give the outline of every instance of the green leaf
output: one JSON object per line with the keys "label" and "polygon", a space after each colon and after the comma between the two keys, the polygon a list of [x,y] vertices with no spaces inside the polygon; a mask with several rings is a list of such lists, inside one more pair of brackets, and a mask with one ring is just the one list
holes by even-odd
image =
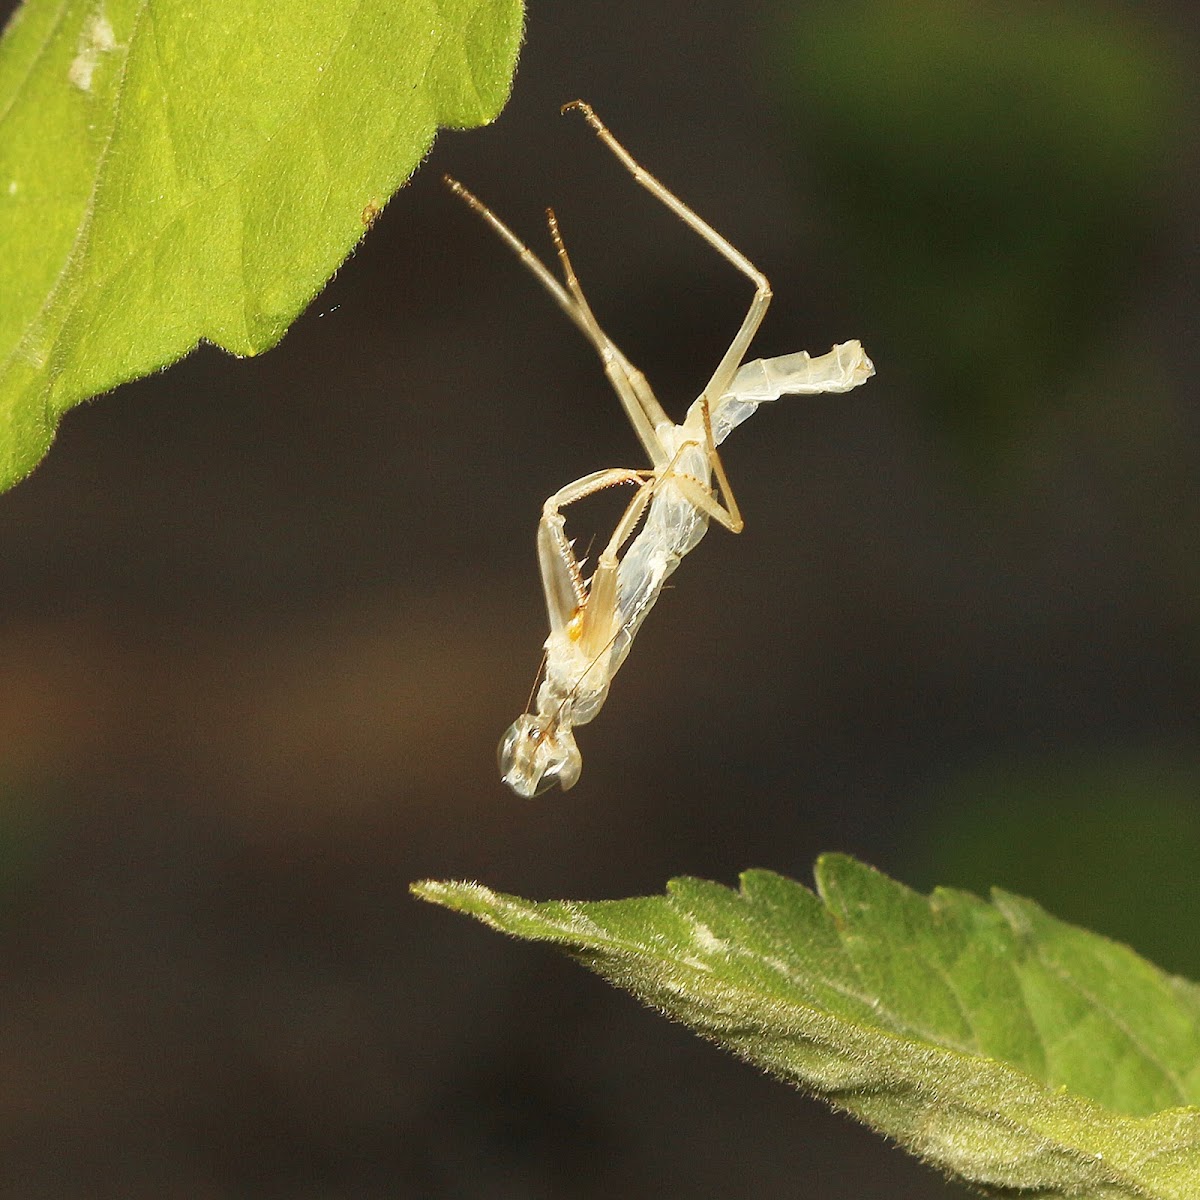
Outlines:
{"label": "green leaf", "polygon": [[560,944],[587,966],[744,1058],[846,1110],[933,1164],[989,1194],[1105,1200],[1193,1200],[1200,1195],[1200,1039],[1200,987],[1159,970],[1126,947],[1057,920],[1031,902],[996,890],[990,904],[968,893],[940,888],[927,899],[844,855],[819,860],[816,893],[769,871],[744,873],[739,892],[688,877],[671,881],[667,896],[602,902],[531,902],[470,883],[421,882],[412,887],[418,897],[467,913],[512,935]]}
{"label": "green leaf", "polygon": [[26,475],[46,452],[61,414],[79,401],[174,361],[204,339],[244,356],[274,345],[359,240],[379,209],[420,163],[439,126],[470,126],[493,120],[507,97],[521,32],[521,0],[298,0],[286,5],[258,0],[29,0],[15,13],[0,47],[0,490]]}

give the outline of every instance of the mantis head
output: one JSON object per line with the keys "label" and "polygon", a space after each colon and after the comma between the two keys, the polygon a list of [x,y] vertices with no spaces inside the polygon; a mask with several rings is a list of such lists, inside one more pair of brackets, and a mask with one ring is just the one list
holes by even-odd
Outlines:
{"label": "mantis head", "polygon": [[522,797],[533,798],[558,783],[565,792],[576,783],[581,772],[582,758],[571,730],[535,714],[525,713],[512,724],[503,737],[498,748],[498,761],[502,779],[512,790]]}

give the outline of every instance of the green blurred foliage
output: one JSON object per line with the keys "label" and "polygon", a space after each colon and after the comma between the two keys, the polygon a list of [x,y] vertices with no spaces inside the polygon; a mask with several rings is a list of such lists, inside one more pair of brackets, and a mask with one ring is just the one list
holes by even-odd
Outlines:
{"label": "green blurred foliage", "polygon": [[1166,969],[1200,980],[1200,893],[1196,872],[1200,859],[1200,763],[1148,752],[1100,753],[1082,750],[1072,754],[980,767],[940,785],[925,807],[925,819],[911,825],[912,845],[907,868],[897,868],[914,887],[953,886],[984,892],[992,885],[1033,897],[1056,915],[1125,942]]}
{"label": "green blurred foliage", "polygon": [[870,323],[861,333],[877,361],[904,363],[926,412],[967,449],[985,452],[1013,437],[1038,407],[1055,400],[1094,356],[1102,355],[1163,212],[1170,142],[1182,110],[1178,76],[1169,50],[1118,12],[1094,5],[972,3],[968,0],[861,0],[806,11],[784,40],[783,105],[802,152],[847,239]]}

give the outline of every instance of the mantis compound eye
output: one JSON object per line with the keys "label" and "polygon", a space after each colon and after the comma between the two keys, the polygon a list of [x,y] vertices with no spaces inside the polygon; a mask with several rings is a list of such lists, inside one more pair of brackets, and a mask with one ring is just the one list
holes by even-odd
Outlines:
{"label": "mantis compound eye", "polygon": [[582,767],[581,755],[570,730],[547,731],[537,716],[527,713],[520,716],[506,732],[498,748],[498,763],[503,781],[519,795],[531,799],[557,784],[565,791],[577,782]]}

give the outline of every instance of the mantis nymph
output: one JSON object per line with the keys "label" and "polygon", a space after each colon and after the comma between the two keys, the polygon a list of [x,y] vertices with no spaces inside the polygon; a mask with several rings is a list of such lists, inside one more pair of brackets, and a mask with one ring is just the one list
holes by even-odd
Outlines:
{"label": "mantis nymph", "polygon": [[[452,178],[445,181],[507,243],[599,353],[608,378],[651,462],[649,469],[610,468],[589,474],[560,489],[546,500],[538,528],[537,549],[550,626],[535,711],[522,714],[505,733],[498,750],[502,778],[519,796],[532,797],[557,784],[566,790],[577,782],[583,762],[572,729],[595,718],[643,620],[682,558],[699,543],[712,519],[737,534],[744,524],[716,447],[762,403],[783,395],[846,392],[868,379],[875,370],[858,341],[846,341],[814,359],[806,352],[742,363],[772,296],[767,278],[741,253],[632,158],[585,102],[575,100],[562,109],[578,111],[633,178],[754,283],[755,295],[741,325],[705,387],[679,425],[670,420],[645,379],[601,329],[576,278],[552,210],[546,214],[563,273],[563,284],[485,205]],[[599,557],[594,573],[587,579],[565,533],[564,507],[602,490],[628,484],[636,491]]]}

